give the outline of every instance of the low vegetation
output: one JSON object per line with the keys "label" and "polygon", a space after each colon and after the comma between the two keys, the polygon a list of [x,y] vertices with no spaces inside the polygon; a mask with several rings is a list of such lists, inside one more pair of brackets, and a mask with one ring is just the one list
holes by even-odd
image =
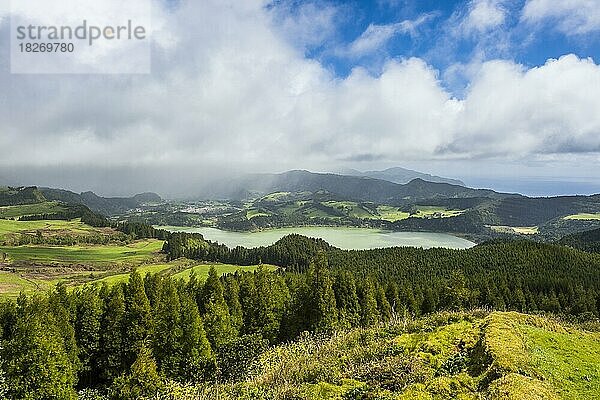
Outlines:
{"label": "low vegetation", "polygon": [[565,219],[570,220],[600,220],[600,213],[580,213],[578,214],[570,215],[565,217]]}
{"label": "low vegetation", "polygon": [[532,235],[539,233],[539,228],[534,226],[535,227],[521,227],[501,226],[489,226],[495,232],[506,234]]}
{"label": "low vegetation", "polygon": [[0,207],[0,219],[13,218],[14,219],[25,216],[45,214],[54,214],[64,212],[68,209],[59,202],[54,201],[52,202],[46,202],[31,204],[27,204],[15,206],[6,206]]}

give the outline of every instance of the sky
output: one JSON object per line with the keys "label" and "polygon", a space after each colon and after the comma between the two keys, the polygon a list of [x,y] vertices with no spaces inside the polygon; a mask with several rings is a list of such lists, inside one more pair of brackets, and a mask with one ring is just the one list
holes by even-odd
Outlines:
{"label": "sky", "polygon": [[93,190],[104,195],[123,195],[152,190],[169,197],[197,193],[211,177],[249,172],[280,172],[291,169],[334,171],[346,168],[365,170],[401,166],[460,179],[470,185],[536,194],[600,193],[600,0],[479,0],[445,1],[413,0],[333,1],[193,0],[152,0],[151,74],[12,74],[10,67],[10,11],[7,0],[0,0],[0,183],[65,187],[76,191]]}

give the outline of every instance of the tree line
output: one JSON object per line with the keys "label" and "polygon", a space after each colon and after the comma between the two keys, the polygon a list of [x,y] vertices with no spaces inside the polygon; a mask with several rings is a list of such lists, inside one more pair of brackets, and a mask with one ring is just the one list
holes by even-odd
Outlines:
{"label": "tree line", "polygon": [[[443,249],[439,248],[429,249],[402,247],[368,250],[341,250],[333,247],[320,239],[312,239],[297,235],[289,235],[270,246],[247,249],[243,247],[232,248],[206,241],[198,234],[179,233],[171,236],[163,249],[172,260],[181,257],[242,265],[269,263],[285,268],[289,272],[304,272],[318,252],[323,251],[332,272],[345,271],[354,274],[359,280],[369,277],[382,282],[391,282],[411,293],[415,300],[409,299],[410,311],[416,314],[451,307],[486,307],[524,311],[550,311],[576,315],[584,313],[598,314],[600,310],[600,256],[555,244],[547,244],[524,240],[496,240],[465,250]],[[459,287],[465,293],[460,296],[450,291]]]}
{"label": "tree line", "polygon": [[48,294],[29,296],[22,295],[15,301],[0,302],[0,389],[10,398],[46,399],[51,398],[76,398],[76,391],[92,388],[105,388],[111,399],[133,399],[156,392],[165,378],[187,383],[243,380],[247,368],[268,346],[296,338],[302,331],[323,332],[354,326],[368,326],[390,319],[394,310],[386,296],[385,287],[374,281],[355,282],[351,274],[343,274],[335,278],[328,269],[325,256],[322,252],[304,274],[287,274],[272,272],[261,266],[254,272],[238,273],[220,277],[213,267],[203,283],[193,273],[187,281],[156,275],[143,276],[133,271],[128,282],[108,286],[88,285],[69,291],[61,283]]}

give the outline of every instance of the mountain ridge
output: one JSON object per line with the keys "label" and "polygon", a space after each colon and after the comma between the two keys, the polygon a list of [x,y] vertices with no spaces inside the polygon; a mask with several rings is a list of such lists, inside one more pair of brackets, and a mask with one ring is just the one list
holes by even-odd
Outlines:
{"label": "mountain ridge", "polygon": [[459,198],[474,197],[502,198],[520,195],[498,193],[488,189],[474,189],[463,186],[446,183],[430,182],[417,177],[406,184],[400,184],[381,179],[364,176],[343,175],[332,173],[317,173],[304,170],[292,170],[277,174],[247,174],[225,181],[213,182],[203,194],[208,198],[233,199],[238,200],[250,197],[254,194],[262,195],[275,192],[300,192],[304,191],[317,192],[323,190],[350,200],[380,202],[399,201],[407,199],[415,200],[428,198],[451,197]]}
{"label": "mountain ridge", "polygon": [[465,183],[460,180],[451,178],[442,177],[401,167],[392,167],[384,170],[379,170],[361,171],[353,169],[344,169],[338,172],[343,175],[360,176],[384,180],[399,184],[405,184],[417,178],[430,182],[437,183],[446,183],[461,186],[466,186]]}
{"label": "mountain ridge", "polygon": [[89,191],[83,192],[79,194],[68,190],[51,188],[40,188],[39,190],[47,200],[51,200],[60,201],[71,204],[83,204],[95,212],[110,216],[128,211],[144,203],[159,202],[163,201],[158,194],[148,192],[135,195],[131,197],[105,197],[99,196],[93,192]]}

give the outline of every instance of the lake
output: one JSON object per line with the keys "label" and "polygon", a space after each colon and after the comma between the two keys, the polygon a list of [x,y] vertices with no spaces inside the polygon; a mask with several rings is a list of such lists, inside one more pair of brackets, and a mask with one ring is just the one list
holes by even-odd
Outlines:
{"label": "lake", "polygon": [[162,227],[156,227],[174,232],[181,232],[200,233],[208,240],[224,244],[229,247],[242,246],[247,248],[271,245],[286,235],[294,233],[310,237],[322,238],[332,245],[342,249],[353,249],[357,250],[399,246],[408,246],[428,248],[439,247],[458,249],[465,249],[475,246],[473,242],[449,234],[425,232],[396,232],[365,228],[339,227],[303,227],[270,229],[256,232],[235,232],[206,227],[197,228],[168,226]]}

